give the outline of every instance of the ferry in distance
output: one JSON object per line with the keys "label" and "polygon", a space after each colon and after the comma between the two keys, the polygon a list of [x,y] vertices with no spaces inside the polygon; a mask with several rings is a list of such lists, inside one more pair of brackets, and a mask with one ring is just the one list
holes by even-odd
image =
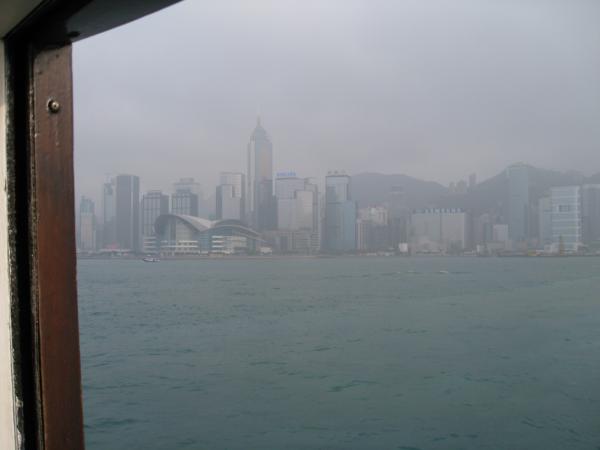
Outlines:
{"label": "ferry in distance", "polygon": [[160,259],[156,257],[147,256],[142,259],[144,262],[153,263],[160,262]]}

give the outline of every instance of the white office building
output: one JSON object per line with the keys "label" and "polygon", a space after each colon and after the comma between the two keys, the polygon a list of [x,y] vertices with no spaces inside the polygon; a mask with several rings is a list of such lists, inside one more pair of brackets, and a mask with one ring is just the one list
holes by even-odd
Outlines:
{"label": "white office building", "polygon": [[582,231],[582,203],[581,190],[580,186],[566,186],[562,187],[556,187],[551,189],[551,199],[552,211],[551,215],[553,248],[561,253],[563,251],[572,252],[578,251],[583,244]]}

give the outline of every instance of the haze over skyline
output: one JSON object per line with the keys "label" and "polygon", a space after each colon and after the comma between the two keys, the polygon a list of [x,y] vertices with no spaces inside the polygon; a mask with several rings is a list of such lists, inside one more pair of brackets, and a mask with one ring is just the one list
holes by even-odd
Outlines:
{"label": "haze over skyline", "polygon": [[494,175],[516,160],[557,170],[579,170],[588,175],[600,171],[600,30],[597,26],[600,4],[592,1],[500,2],[466,0],[297,2],[293,1],[232,1],[205,3],[188,0],[146,18],[76,44],[74,50],[76,174],[79,194],[96,196],[106,173],[134,173],[142,178],[143,189],[169,189],[179,177],[194,176],[204,187],[205,195],[211,195],[220,171],[245,171],[246,148],[259,108],[264,126],[273,140],[274,170],[293,170],[302,176],[323,177],[329,169],[342,169],[351,174],[361,172],[401,173],[446,184],[477,172],[479,181]]}

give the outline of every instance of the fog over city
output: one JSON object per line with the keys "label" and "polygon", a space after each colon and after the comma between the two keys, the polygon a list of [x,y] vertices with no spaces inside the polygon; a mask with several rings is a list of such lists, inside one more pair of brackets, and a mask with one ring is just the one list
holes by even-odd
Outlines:
{"label": "fog over city", "polygon": [[[19,269],[17,294],[25,287],[24,318],[36,318],[18,334],[41,345],[53,336],[46,322],[74,330],[69,318],[79,322],[85,447],[89,450],[269,449],[455,449],[600,450],[599,330],[600,325],[600,0],[184,0],[156,13],[73,44],[76,279],[78,303],[62,267],[71,262],[69,252],[47,242],[70,231],[64,215],[43,223],[57,198],[35,189],[29,213],[16,210],[17,225],[34,224],[30,246],[16,245],[16,258],[40,277]],[[122,2],[78,0],[80,16],[122,18],[175,0]],[[45,72],[47,50],[36,59],[41,91],[59,82]],[[54,373],[59,360],[50,344],[39,374]],[[61,112],[49,118],[37,108],[34,122],[63,128]],[[71,316],[52,317],[67,304]],[[43,163],[45,147],[32,152]],[[45,165],[33,178],[46,179]]]}
{"label": "fog over city", "polygon": [[213,193],[220,171],[246,171],[246,148],[258,111],[273,143],[274,171],[287,170],[322,180],[328,169],[342,169],[353,175],[362,172],[401,173],[446,184],[476,172],[479,180],[492,177],[516,160],[555,170],[578,170],[589,175],[600,171],[600,26],[600,3],[596,1],[495,1],[470,0],[358,1],[233,1],[205,2],[188,0],[135,22],[74,45],[75,124],[77,193],[98,199],[105,174],[132,173],[140,176],[143,189],[171,190],[173,181],[189,175],[201,183],[207,196]]}

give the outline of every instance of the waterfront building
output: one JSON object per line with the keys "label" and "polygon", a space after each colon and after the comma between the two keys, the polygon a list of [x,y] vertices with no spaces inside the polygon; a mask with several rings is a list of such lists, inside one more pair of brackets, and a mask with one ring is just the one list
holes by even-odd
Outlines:
{"label": "waterfront building", "polygon": [[87,252],[92,252],[96,250],[96,225],[95,206],[92,200],[83,196],[80,201],[78,223],[77,246],[80,251]]}
{"label": "waterfront building", "polygon": [[418,252],[427,253],[435,253],[458,252],[464,251],[467,247],[469,226],[467,214],[462,209],[431,208],[429,209],[423,209],[414,211],[411,216],[411,229],[413,249]]}
{"label": "waterfront building", "polygon": [[594,184],[590,185],[584,185],[581,192],[582,196],[582,235],[583,243],[590,248],[599,249],[600,247],[600,184]]}
{"label": "waterfront building", "polygon": [[[191,216],[172,214],[167,214],[157,217],[155,225],[160,254],[168,255],[194,255],[229,252],[231,248],[235,253],[256,251],[257,243],[261,242],[260,235],[240,221],[236,220],[224,220],[212,221],[207,219]],[[236,237],[245,237],[246,247],[242,249],[241,243],[243,240]],[[229,240],[228,236],[235,237]]]}
{"label": "waterfront building", "polygon": [[582,209],[581,186],[564,186],[551,188],[551,205],[552,209],[551,216],[553,249],[561,253],[564,251],[575,252],[579,250],[583,243],[582,232]]}
{"label": "waterfront building", "polygon": [[493,241],[493,219],[491,213],[484,213],[479,216],[474,218],[473,217],[472,232],[472,244],[475,245],[485,246],[489,242]]}
{"label": "waterfront building", "polygon": [[526,242],[529,236],[529,210],[530,198],[529,175],[529,167],[521,163],[517,163],[507,168],[508,188],[508,220],[509,238],[515,243],[521,243]]}
{"label": "waterfront building", "polygon": [[308,178],[298,178],[294,172],[279,172],[275,181],[275,196],[277,216],[277,231],[266,234],[267,241],[278,252],[313,253],[318,252],[320,239],[319,232],[319,196],[318,187]]}
{"label": "waterfront building", "polygon": [[263,233],[264,238],[268,246],[279,253],[313,254],[318,252],[320,247],[319,239],[319,235],[309,230],[271,230]]}
{"label": "waterfront building", "polygon": [[539,247],[543,249],[551,245],[553,241],[552,232],[552,202],[550,197],[541,197],[538,202],[538,227]]}
{"label": "waterfront building", "polygon": [[138,252],[140,248],[140,219],[139,208],[140,204],[139,185],[139,177],[132,175],[117,175],[116,180],[116,238],[118,249],[128,251]]}
{"label": "waterfront building", "polygon": [[275,196],[277,204],[277,228],[284,230],[312,230],[316,231],[318,220],[315,220],[318,213],[318,187],[309,180],[311,179],[299,178],[292,172],[279,173],[275,182]]}
{"label": "waterfront building", "polygon": [[408,228],[411,212],[408,206],[405,192],[402,186],[392,186],[387,196],[388,222],[389,230],[390,244],[394,249],[398,249],[400,244],[408,242]]}
{"label": "waterfront building", "polygon": [[243,221],[245,218],[245,209],[244,205],[245,199],[245,179],[244,174],[236,172],[222,172],[220,175],[220,183],[216,189],[216,216],[218,220],[231,219]]}
{"label": "waterfront building", "polygon": [[153,253],[158,251],[158,244],[156,239],[155,222],[158,217],[169,212],[169,197],[158,190],[152,190],[143,195],[141,204],[142,226],[142,250],[147,253]]}
{"label": "waterfront building", "polygon": [[102,194],[102,219],[101,247],[105,249],[114,249],[118,248],[116,233],[116,180],[112,178],[103,183]]}
{"label": "waterfront building", "polygon": [[351,177],[342,172],[331,172],[326,176],[325,209],[325,220],[323,247],[326,251],[333,252],[350,252],[356,250],[356,217],[357,211],[356,204],[351,198]]}
{"label": "waterfront building", "polygon": [[356,231],[357,235],[357,249],[361,251],[382,251],[390,249],[390,243],[388,223],[389,219],[389,214],[387,208],[381,206],[358,209],[358,214]]}
{"label": "waterfront building", "polygon": [[262,126],[258,116],[256,126],[250,138],[247,148],[247,172],[246,181],[247,185],[246,194],[247,198],[246,205],[250,226],[259,231],[274,229],[276,225],[275,210],[275,206],[273,198],[273,152],[271,140],[266,131]]}
{"label": "waterfront building", "polygon": [[213,234],[211,238],[210,254],[232,255],[237,254],[243,254],[247,253],[248,247],[248,238],[244,236],[230,235],[219,235]]}

